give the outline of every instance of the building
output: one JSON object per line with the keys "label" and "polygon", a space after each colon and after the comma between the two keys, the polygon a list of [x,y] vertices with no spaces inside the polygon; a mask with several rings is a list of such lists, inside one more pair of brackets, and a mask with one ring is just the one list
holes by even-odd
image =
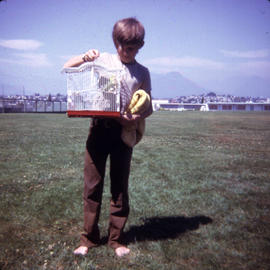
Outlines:
{"label": "building", "polygon": [[217,102],[215,103],[208,103],[209,111],[270,111],[270,103],[235,103],[231,102],[225,103],[221,102]]}
{"label": "building", "polygon": [[197,103],[181,103],[157,102],[153,107],[154,111],[157,110],[179,111],[270,111],[270,102],[268,103],[255,103],[233,102],[219,102]]}
{"label": "building", "polygon": [[152,102],[153,110],[156,111],[160,109],[160,104],[168,104],[169,102],[169,100],[165,99],[153,99]]}

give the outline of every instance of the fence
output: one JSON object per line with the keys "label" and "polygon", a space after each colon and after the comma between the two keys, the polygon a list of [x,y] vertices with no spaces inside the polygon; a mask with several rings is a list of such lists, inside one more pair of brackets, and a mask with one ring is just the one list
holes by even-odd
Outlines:
{"label": "fence", "polygon": [[15,99],[0,99],[0,113],[53,113],[65,113],[67,109],[67,102],[65,101],[53,101],[37,100],[25,99],[21,100]]}

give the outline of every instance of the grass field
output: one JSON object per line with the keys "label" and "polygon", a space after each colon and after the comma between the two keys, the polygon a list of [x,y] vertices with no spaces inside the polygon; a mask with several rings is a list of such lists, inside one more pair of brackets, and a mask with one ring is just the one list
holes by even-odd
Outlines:
{"label": "grass field", "polygon": [[72,252],[78,245],[83,221],[82,210],[83,164],[84,148],[89,126],[89,119],[69,119],[63,114],[0,114],[0,269],[58,269],[147,270],[178,270],[241,269],[250,270],[269,269],[270,263],[270,114],[257,112],[228,113],[224,112],[156,112],[147,121],[147,130],[142,142],[135,147],[130,178],[130,196],[131,212],[125,231],[127,242],[132,251],[126,258],[118,259],[106,244],[109,203],[109,179],[106,175],[100,226],[104,244],[94,249],[85,257],[75,257]]}

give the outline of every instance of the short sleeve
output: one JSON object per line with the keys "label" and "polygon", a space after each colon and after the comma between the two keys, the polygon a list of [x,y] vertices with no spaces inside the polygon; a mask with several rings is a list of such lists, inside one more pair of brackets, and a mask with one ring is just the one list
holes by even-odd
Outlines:
{"label": "short sleeve", "polygon": [[151,90],[152,90],[151,86],[151,82],[150,73],[148,69],[146,68],[145,67],[144,77],[141,87],[141,89],[145,90],[147,93],[151,94]]}
{"label": "short sleeve", "polygon": [[153,112],[152,102],[151,89],[152,91],[151,84],[151,79],[149,70],[146,67],[145,69],[145,77],[142,84],[141,89],[145,90],[150,96],[151,102],[151,103],[148,110],[144,113],[143,113],[142,117],[145,118],[152,114]]}

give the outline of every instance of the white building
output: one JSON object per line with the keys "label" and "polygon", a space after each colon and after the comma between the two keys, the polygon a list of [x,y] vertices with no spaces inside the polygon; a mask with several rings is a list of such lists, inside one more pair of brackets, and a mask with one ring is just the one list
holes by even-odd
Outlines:
{"label": "white building", "polygon": [[156,111],[160,109],[160,104],[168,104],[169,102],[169,100],[165,99],[153,99],[152,102],[153,110]]}
{"label": "white building", "polygon": [[164,103],[160,102],[155,105],[154,110],[162,110],[183,111],[191,110],[194,111],[270,111],[270,102],[268,103],[257,103],[225,102],[220,102],[198,103],[170,103],[168,102]]}

